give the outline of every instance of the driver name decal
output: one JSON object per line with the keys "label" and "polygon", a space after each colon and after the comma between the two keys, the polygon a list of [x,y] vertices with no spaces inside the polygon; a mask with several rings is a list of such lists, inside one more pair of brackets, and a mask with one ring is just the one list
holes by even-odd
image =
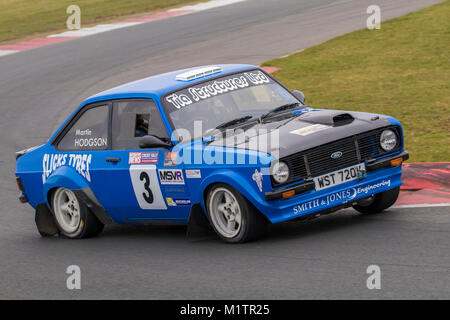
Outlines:
{"label": "driver name decal", "polygon": [[99,137],[101,138],[78,138],[74,140],[74,147],[76,148],[89,147],[94,148],[103,147],[107,146],[107,138],[103,138]]}

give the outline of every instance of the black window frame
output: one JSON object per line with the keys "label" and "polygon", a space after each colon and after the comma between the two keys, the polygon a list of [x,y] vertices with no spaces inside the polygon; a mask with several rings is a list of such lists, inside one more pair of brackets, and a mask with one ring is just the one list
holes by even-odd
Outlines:
{"label": "black window frame", "polygon": [[[152,98],[144,97],[138,97],[134,98],[125,98],[106,100],[94,102],[86,105],[80,108],[74,116],[70,119],[57,135],[51,142],[50,144],[54,146],[56,150],[65,152],[70,151],[75,151],[79,152],[84,151],[99,151],[112,150],[112,131],[113,109],[113,104],[117,102],[132,101],[150,101],[154,103],[159,114],[164,128],[167,135],[170,140],[170,136],[159,107],[156,100]],[[108,105],[108,112],[107,147],[104,149],[63,149],[59,148],[59,142],[64,138],[67,133],[84,113],[88,110],[98,107],[105,106],[103,105]],[[132,150],[130,149],[113,149],[117,151],[124,150]]]}
{"label": "black window frame", "polygon": [[[167,129],[167,127],[165,123],[164,124],[163,116],[158,106],[157,101],[152,98],[140,98],[136,97],[138,98],[127,98],[110,100],[111,105],[110,108],[110,134],[109,138],[110,138],[109,146],[110,150],[120,151],[127,150],[138,150],[134,148],[120,149],[113,149],[112,146],[112,137],[113,115],[114,111],[113,109],[115,104],[122,102],[133,101],[149,101],[153,103],[156,107],[156,109],[159,114],[161,122],[166,134],[166,137],[170,140],[171,138]],[[151,150],[156,149],[160,149],[159,147],[157,148],[137,148],[140,149]],[[157,136],[160,138],[165,139],[165,137],[163,137]]]}
{"label": "black window frame", "polygon": [[[112,108],[112,104],[111,100],[101,101],[92,103],[84,106],[75,114],[54,139],[51,143],[55,148],[56,150],[61,151],[79,151],[77,152],[86,151],[103,151],[111,149],[111,140]],[[64,137],[65,137],[68,132],[76,123],[81,117],[84,113],[93,108],[105,106],[106,105],[108,109],[107,126],[107,144],[106,148],[102,149],[89,148],[77,149],[72,148],[66,149],[60,148],[59,144]]]}

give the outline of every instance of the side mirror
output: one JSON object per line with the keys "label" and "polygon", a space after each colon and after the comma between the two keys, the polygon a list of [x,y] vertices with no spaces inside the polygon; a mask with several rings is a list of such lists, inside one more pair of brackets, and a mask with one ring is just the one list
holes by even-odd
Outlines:
{"label": "side mirror", "polygon": [[163,140],[163,139],[153,135],[147,135],[145,136],[144,136],[140,139],[139,144],[140,148],[168,148],[172,147],[172,143]]}
{"label": "side mirror", "polygon": [[299,100],[303,103],[305,103],[305,96],[302,92],[298,90],[294,90],[293,92],[292,90],[292,94]]}

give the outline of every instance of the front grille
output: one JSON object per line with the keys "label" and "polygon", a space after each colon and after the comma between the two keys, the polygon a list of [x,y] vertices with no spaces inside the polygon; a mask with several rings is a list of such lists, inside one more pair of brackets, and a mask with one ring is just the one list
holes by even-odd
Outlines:
{"label": "front grille", "polygon": [[[299,180],[304,180],[330,172],[341,169],[387,154],[379,145],[379,139],[382,131],[388,128],[384,128],[371,131],[336,141],[282,158],[281,160],[287,163],[291,171],[291,177],[288,183]],[[398,145],[391,153],[399,150],[402,144],[400,131],[398,127],[389,127],[389,129],[393,129],[396,133],[399,141]],[[342,156],[334,160],[331,155],[336,152],[342,152]]]}

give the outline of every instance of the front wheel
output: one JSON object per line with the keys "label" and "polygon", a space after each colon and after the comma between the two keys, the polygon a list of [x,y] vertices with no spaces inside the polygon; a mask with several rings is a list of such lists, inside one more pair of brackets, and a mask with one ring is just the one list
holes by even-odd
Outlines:
{"label": "front wheel", "polygon": [[358,201],[356,205],[353,205],[353,208],[362,213],[367,214],[372,214],[379,213],[388,208],[392,206],[396,201],[399,195],[400,187],[399,187],[377,194],[369,198]]}
{"label": "front wheel", "polygon": [[267,222],[264,216],[245,199],[240,193],[230,186],[223,184],[217,184],[210,189],[207,195],[206,206],[211,224],[220,238],[229,243],[240,243],[250,241],[255,239],[262,235],[265,229]]}
{"label": "front wheel", "polygon": [[56,223],[60,233],[69,238],[86,238],[96,236],[102,231],[104,226],[82,201],[80,201],[73,191],[62,187],[55,190],[52,196],[52,208]]}

